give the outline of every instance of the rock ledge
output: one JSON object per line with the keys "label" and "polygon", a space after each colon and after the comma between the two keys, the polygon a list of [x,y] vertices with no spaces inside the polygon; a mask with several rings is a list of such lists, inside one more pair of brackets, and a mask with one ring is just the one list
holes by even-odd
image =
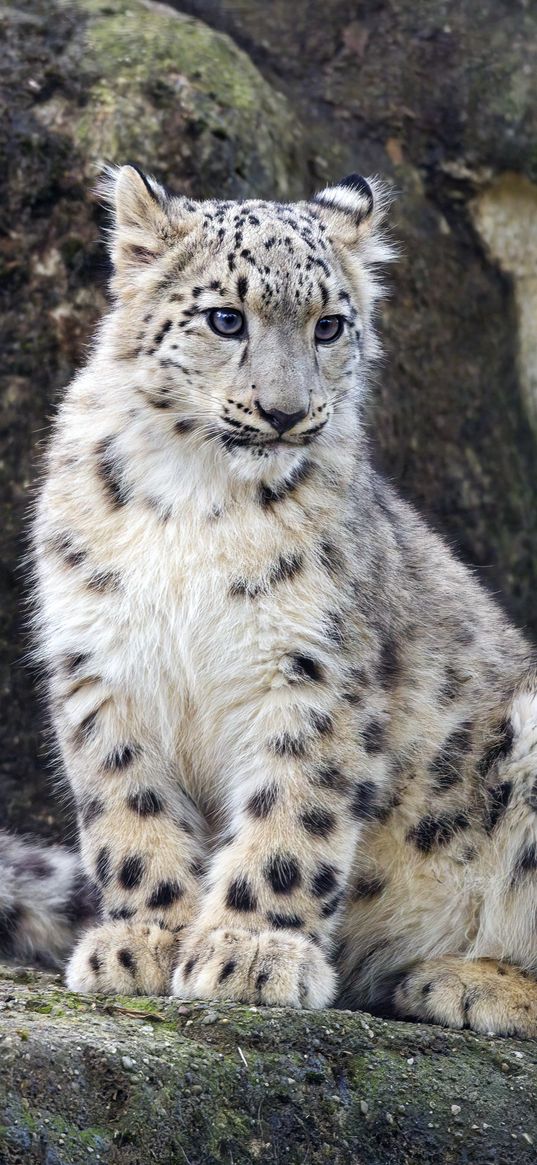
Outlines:
{"label": "rock ledge", "polygon": [[537,1048],[534,1044],[446,1031],[431,1026],[386,1022],[349,1011],[296,1012],[142,998],[86,998],[64,990],[59,977],[23,969],[0,968],[0,1162],[4,1165],[87,1165],[88,1161],[117,1165],[244,1165],[248,1162],[347,1165],[429,1165],[470,1162],[474,1165],[529,1165],[535,1161]]}

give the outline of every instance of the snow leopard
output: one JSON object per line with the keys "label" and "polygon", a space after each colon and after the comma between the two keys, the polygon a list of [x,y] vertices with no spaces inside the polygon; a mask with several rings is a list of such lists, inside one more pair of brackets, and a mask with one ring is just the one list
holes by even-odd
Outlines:
{"label": "snow leopard", "polygon": [[79,854],[3,838],[2,940],[13,953],[65,961],[67,986],[84,993],[138,993],[300,1008],[349,1007],[404,1019],[525,1037],[537,1035],[537,677],[535,653],[466,566],[374,467],[365,407],[379,348],[376,319],[386,264],[395,257],[386,224],[390,200],[381,181],[352,174],[302,202],[198,200],[169,192],[134,166],[108,168],[100,188],[111,214],[111,303],[84,368],[65,391],[53,428],[33,523],[33,620],[36,656],[47,682],[58,756],[77,808]]}

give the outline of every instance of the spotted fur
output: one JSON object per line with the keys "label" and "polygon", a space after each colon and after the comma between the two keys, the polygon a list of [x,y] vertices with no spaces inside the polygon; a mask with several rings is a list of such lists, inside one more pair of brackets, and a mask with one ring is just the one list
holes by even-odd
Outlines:
{"label": "spotted fur", "polygon": [[[374,307],[381,290],[377,266],[392,255],[382,231],[387,202],[379,186],[355,175],[304,203],[194,201],[170,195],[128,167],[108,174],[103,192],[113,208],[114,302],[86,367],[72,383],[59,410],[34,527],[37,649],[50,679],[51,707],[63,763],[78,806],[82,868],[100,888],[103,925],[87,932],[68,965],[67,983],[82,990],[167,991],[177,995],[318,1007],[333,1001],[495,1031],[536,1034],[537,688],[530,650],[474,578],[371,467],[362,419],[368,369],[375,356]],[[316,340],[318,320],[341,316],[340,333],[329,345]],[[221,308],[239,335],[215,335]],[[481,991],[483,1007],[463,1002],[467,982]]]}

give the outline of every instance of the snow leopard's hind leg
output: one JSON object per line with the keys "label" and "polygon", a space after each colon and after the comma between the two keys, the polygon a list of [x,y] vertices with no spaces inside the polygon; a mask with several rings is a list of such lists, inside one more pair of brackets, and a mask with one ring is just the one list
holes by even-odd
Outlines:
{"label": "snow leopard's hind leg", "polygon": [[503,724],[501,738],[484,757],[481,766],[488,812],[482,869],[483,902],[480,909],[478,930],[470,949],[461,954],[420,961],[399,979],[392,996],[393,1012],[401,1017],[444,1024],[451,1027],[529,1038],[537,1036],[537,683],[533,682],[515,696]]}
{"label": "snow leopard's hind leg", "polygon": [[82,929],[95,922],[98,916],[99,898],[98,892],[82,871],[80,860],[77,854],[59,846],[48,846],[36,840],[26,840],[0,831],[0,957],[12,961],[36,962],[57,968],[63,965]]}

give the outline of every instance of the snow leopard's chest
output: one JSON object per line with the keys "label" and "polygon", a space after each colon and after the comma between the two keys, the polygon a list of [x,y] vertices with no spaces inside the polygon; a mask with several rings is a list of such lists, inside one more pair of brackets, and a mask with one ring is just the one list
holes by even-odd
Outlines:
{"label": "snow leopard's chest", "polygon": [[244,743],[256,731],[252,711],[262,696],[288,700],[289,656],[297,655],[322,659],[326,669],[328,655],[335,652],[326,636],[327,622],[338,599],[336,588],[319,585],[317,559],[307,528],[293,534],[266,516],[242,514],[210,516],[191,513],[180,523],[154,524],[130,557],[126,595],[122,610],[125,681],[137,700],[152,708],[171,744],[198,770],[215,748],[236,747],[240,738]]}

